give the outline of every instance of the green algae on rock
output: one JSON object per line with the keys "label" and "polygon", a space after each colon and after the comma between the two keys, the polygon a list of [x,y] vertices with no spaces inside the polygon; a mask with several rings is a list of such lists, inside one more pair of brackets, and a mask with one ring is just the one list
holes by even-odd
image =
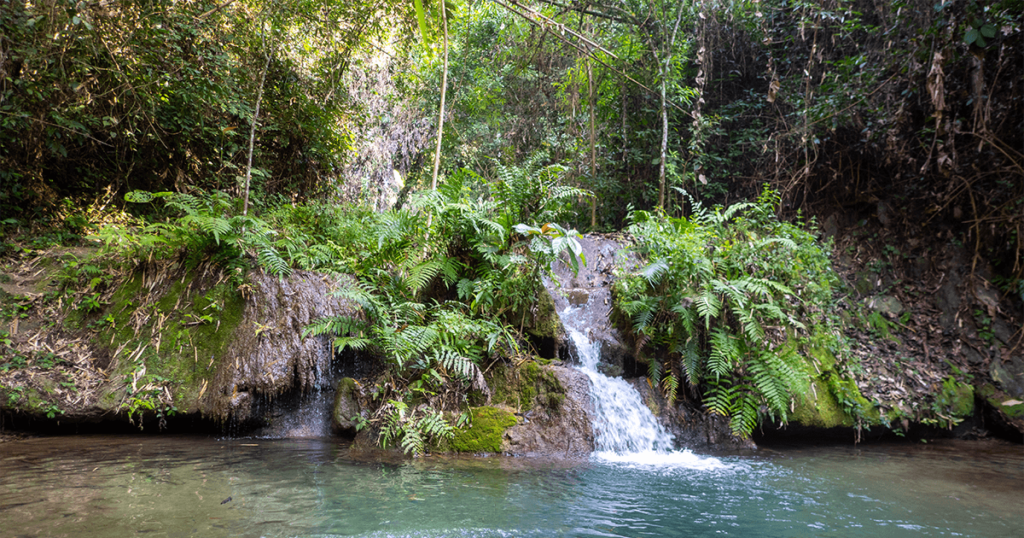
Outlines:
{"label": "green algae on rock", "polygon": [[478,453],[488,452],[497,453],[502,451],[502,443],[505,430],[517,424],[517,419],[514,414],[507,410],[491,406],[470,408],[471,426],[456,431],[454,436],[449,443],[452,450],[457,452]]}

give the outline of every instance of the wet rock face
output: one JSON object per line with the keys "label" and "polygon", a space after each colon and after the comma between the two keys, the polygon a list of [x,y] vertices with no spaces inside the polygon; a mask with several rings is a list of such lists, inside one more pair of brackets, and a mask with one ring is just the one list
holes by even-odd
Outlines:
{"label": "wet rock face", "polygon": [[332,357],[329,342],[326,338],[302,338],[304,328],[315,319],[354,312],[353,307],[343,300],[332,295],[333,282],[324,275],[297,270],[284,280],[259,272],[252,272],[249,277],[250,293],[241,322],[234,335],[234,340],[224,359],[205,402],[206,414],[223,420],[232,415],[239,423],[256,417],[251,416],[255,395],[273,397],[292,389],[309,392],[328,382]]}
{"label": "wet rock face", "polygon": [[557,407],[545,406],[537,406],[523,413],[517,425],[511,427],[505,431],[502,450],[508,453],[518,455],[541,455],[571,457],[585,457],[594,450],[594,435],[591,416],[592,412],[589,381],[585,374],[572,368],[557,366],[547,366],[543,369],[552,373],[556,378],[564,391],[565,397]]}
{"label": "wet rock face", "polygon": [[618,330],[614,327],[609,318],[612,307],[611,286],[614,279],[613,271],[617,263],[629,263],[628,259],[616,262],[622,245],[615,239],[589,234],[579,240],[586,260],[586,265],[581,264],[578,274],[574,275],[568,265],[556,262],[554,269],[557,282],[548,283],[548,288],[554,303],[556,311],[562,312],[569,308],[573,308],[576,325],[585,327],[590,340],[602,342],[601,367],[607,375],[622,375],[631,364],[632,350],[624,341]]}
{"label": "wet rock face", "polygon": [[677,449],[706,450],[721,450],[754,449],[756,445],[749,439],[743,439],[732,435],[727,418],[708,414],[686,400],[677,402],[672,406],[668,406],[664,397],[657,391],[652,389],[644,379],[635,379],[632,383],[645,403],[652,411],[660,422],[673,436],[674,443]]}

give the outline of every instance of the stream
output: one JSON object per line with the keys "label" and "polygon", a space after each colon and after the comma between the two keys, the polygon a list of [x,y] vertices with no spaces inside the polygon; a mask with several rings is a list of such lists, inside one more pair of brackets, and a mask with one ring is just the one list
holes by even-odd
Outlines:
{"label": "stream", "polygon": [[0,536],[155,536],[251,537],[332,536],[574,536],[600,537],[711,536],[1018,536],[1024,524],[1020,487],[1024,480],[1024,457],[1019,446],[988,441],[762,450],[755,456],[695,456],[692,466],[676,460],[670,464],[501,457],[427,457],[409,460],[377,452],[358,452],[330,439],[215,439],[163,435],[130,437],[92,436],[38,438],[0,444]]}

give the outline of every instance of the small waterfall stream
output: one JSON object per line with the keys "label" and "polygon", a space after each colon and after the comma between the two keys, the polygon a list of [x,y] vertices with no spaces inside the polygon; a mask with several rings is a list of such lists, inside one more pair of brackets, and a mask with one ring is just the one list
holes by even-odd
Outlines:
{"label": "small waterfall stream", "polygon": [[624,379],[606,376],[598,371],[600,352],[599,345],[589,341],[588,337],[576,328],[566,328],[579,356],[580,368],[590,379],[595,413],[595,429],[598,452],[623,453],[637,453],[672,450],[673,439],[642,401],[639,393]]}
{"label": "small waterfall stream", "polygon": [[645,465],[663,465],[701,469],[718,469],[726,466],[717,458],[697,456],[688,450],[675,451],[673,437],[658,420],[633,386],[623,378],[606,376],[600,369],[602,343],[620,344],[618,334],[609,319],[611,304],[610,288],[612,271],[619,246],[613,239],[585,235],[580,241],[586,256],[586,264],[581,266],[578,274],[573,274],[558,263],[554,268],[557,279],[544,281],[552,295],[558,315],[569,339],[580,369],[590,380],[596,442],[595,458],[603,461]]}
{"label": "small waterfall stream", "polygon": [[591,340],[576,323],[585,316],[575,316],[573,310],[586,309],[584,305],[560,311],[560,316],[580,362],[579,369],[587,375],[591,384],[591,398],[594,408],[594,427],[596,438],[596,450],[593,456],[599,460],[615,463],[680,467],[696,469],[720,469],[728,467],[716,458],[695,455],[688,450],[674,450],[673,437],[661,424],[643,401],[639,392],[625,380],[619,377],[609,377],[599,371],[600,343]]}
{"label": "small waterfall stream", "polygon": [[268,406],[264,417],[269,423],[251,433],[254,438],[323,438],[330,437],[332,433],[331,414],[337,380],[343,375],[334,368],[329,344],[324,340],[323,344],[317,348],[313,364],[314,384],[305,392],[295,389],[277,398],[266,401],[264,405]]}

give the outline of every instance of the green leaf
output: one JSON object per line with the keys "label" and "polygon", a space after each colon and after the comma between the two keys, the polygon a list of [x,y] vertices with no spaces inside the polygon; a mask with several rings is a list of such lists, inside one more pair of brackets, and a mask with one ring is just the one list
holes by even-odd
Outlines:
{"label": "green leaf", "polygon": [[427,47],[428,41],[428,37],[426,19],[425,11],[422,0],[413,0],[417,18],[417,22],[422,42],[429,53],[429,48]]}
{"label": "green leaf", "polygon": [[153,200],[154,196],[152,195],[154,194],[147,191],[143,191],[135,190],[136,191],[131,191],[125,194],[124,198],[126,202],[135,203],[147,203]]}
{"label": "green leaf", "polygon": [[977,29],[972,28],[965,34],[964,39],[965,44],[970,45],[976,42],[980,36]]}

